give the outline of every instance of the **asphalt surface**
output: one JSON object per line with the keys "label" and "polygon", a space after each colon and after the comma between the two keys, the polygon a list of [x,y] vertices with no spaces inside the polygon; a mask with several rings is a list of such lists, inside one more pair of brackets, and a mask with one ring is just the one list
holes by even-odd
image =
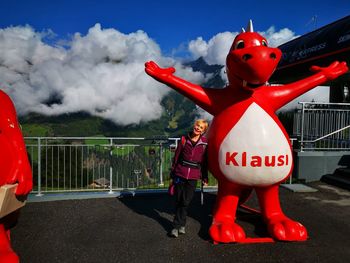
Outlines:
{"label": "asphalt surface", "polygon": [[[168,236],[171,227],[173,208],[173,200],[166,194],[160,194],[79,200],[74,200],[28,203],[22,210],[17,226],[12,229],[12,245],[23,263],[88,262],[100,263],[119,262],[281,262],[349,262],[350,256],[350,192],[321,183],[311,185],[319,191],[311,193],[297,193],[281,188],[280,192],[281,202],[284,212],[290,217],[303,223],[308,228],[309,238],[306,242],[286,242],[243,244],[219,244],[215,245],[211,242],[207,232],[211,222],[211,211],[216,198],[216,193],[205,193],[205,206],[200,206],[200,197],[197,193],[191,205],[185,234],[176,239]],[[239,210],[237,217],[238,222],[245,230],[248,237],[264,237],[268,235],[259,215]],[[249,201],[249,206],[256,207],[256,199],[254,195]]]}

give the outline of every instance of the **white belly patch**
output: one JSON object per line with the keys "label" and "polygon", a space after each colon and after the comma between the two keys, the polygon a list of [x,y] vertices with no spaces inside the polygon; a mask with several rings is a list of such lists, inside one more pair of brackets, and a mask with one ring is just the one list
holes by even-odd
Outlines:
{"label": "white belly patch", "polygon": [[292,154],[289,142],[278,125],[275,122],[268,113],[255,103],[252,103],[240,119],[225,137],[219,149],[219,163],[220,169],[227,179],[235,183],[252,186],[264,186],[273,184],[281,181],[289,174],[292,164]]}

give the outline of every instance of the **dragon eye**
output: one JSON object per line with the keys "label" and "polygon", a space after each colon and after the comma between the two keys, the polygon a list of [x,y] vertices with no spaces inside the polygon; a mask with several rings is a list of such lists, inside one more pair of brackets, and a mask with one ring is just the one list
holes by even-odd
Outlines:
{"label": "dragon eye", "polygon": [[267,42],[264,40],[262,40],[262,45],[267,47]]}
{"label": "dragon eye", "polygon": [[236,43],[235,48],[236,49],[243,49],[244,47],[244,41],[242,40],[240,40]]}

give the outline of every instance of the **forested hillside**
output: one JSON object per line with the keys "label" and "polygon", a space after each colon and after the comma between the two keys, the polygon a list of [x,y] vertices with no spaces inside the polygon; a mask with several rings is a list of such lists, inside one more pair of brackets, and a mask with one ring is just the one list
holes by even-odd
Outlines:
{"label": "forested hillside", "polygon": [[[105,119],[90,115],[84,112],[80,112],[55,116],[46,116],[32,113],[25,116],[20,116],[19,120],[23,131],[24,136],[77,136],[81,137],[90,136],[95,136],[118,137],[124,136],[131,137],[145,137],[155,135],[180,136],[185,133],[190,129],[195,118],[198,117],[198,112],[195,104],[175,91],[171,91],[163,99],[161,103],[163,110],[162,116],[158,119],[145,123],[141,123],[137,125],[132,125],[122,126]],[[211,76],[203,86],[207,88],[222,88],[225,84],[219,74],[223,66],[217,65],[208,65],[201,57],[195,61],[185,64],[191,67],[195,71],[200,71]],[[289,133],[291,129],[291,115],[283,113],[279,115],[286,128]]]}

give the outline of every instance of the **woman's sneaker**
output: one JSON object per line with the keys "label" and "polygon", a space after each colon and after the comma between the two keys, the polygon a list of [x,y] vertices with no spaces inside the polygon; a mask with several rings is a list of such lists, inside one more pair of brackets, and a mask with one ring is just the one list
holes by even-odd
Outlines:
{"label": "woman's sneaker", "polygon": [[185,234],[186,232],[185,231],[185,227],[183,226],[179,228],[178,233],[181,234]]}
{"label": "woman's sneaker", "polygon": [[171,230],[170,235],[171,236],[177,238],[179,234],[179,230],[175,228]]}

